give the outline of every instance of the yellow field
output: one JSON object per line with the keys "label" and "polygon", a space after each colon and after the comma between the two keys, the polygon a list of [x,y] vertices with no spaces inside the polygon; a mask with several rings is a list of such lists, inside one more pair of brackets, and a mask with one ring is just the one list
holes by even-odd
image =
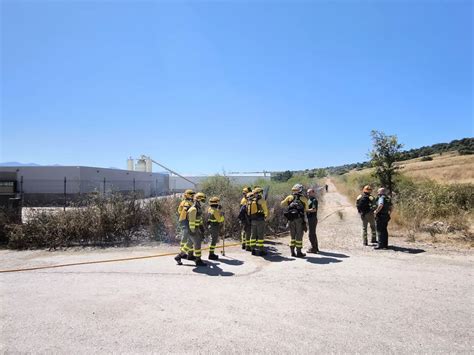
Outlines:
{"label": "yellow field", "polygon": [[474,183],[474,155],[459,155],[456,151],[442,154],[441,156],[437,154],[430,156],[434,159],[431,161],[423,161],[419,158],[398,163],[400,167],[400,172],[410,177],[419,178],[426,178],[434,180],[441,183]]}
{"label": "yellow field", "polygon": [[[404,161],[396,163],[400,168],[399,172],[407,176],[415,178],[424,178],[434,180],[440,183],[474,183],[474,155],[460,155],[456,152],[449,152],[442,155],[436,154],[430,156],[434,159],[431,161],[421,161],[421,158]],[[350,171],[354,174],[371,172],[374,169],[364,169],[357,171]]]}

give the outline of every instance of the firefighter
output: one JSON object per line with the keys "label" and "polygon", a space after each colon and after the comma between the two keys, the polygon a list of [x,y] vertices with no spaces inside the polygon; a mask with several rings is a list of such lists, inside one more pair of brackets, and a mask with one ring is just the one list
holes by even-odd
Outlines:
{"label": "firefighter", "polygon": [[178,225],[179,231],[182,235],[180,245],[180,251],[187,254],[189,260],[194,260],[195,258],[193,254],[193,249],[188,250],[187,244],[188,240],[188,235],[185,231],[185,226],[187,223],[187,212],[189,208],[193,205],[194,201],[193,201],[195,193],[192,189],[188,189],[184,192],[183,199],[179,205],[177,210],[178,212]]}
{"label": "firefighter", "polygon": [[250,187],[244,187],[242,191],[242,198],[240,202],[240,207],[238,219],[239,219],[241,228],[241,239],[242,249],[246,249],[248,244],[250,243],[251,227],[250,221],[248,217],[247,210],[247,195],[252,193]]}
{"label": "firefighter", "polygon": [[268,209],[267,204],[263,196],[263,189],[257,186],[253,189],[252,194],[248,199],[247,208],[248,215],[251,222],[251,229],[250,246],[252,253],[252,255],[263,256],[267,254],[264,248],[265,222],[268,217]]}
{"label": "firefighter", "polygon": [[[194,204],[186,211],[186,222],[184,226],[184,232],[187,236],[187,242],[186,246],[188,250],[192,249],[194,250],[194,254],[196,266],[207,266],[201,259],[202,252],[201,249],[201,245],[204,235],[204,226],[202,216],[202,209],[203,205],[206,201],[206,194],[199,192],[194,195]],[[186,257],[186,253],[182,251],[174,258],[179,265],[182,265],[181,259]]]}
{"label": "firefighter", "polygon": [[207,222],[211,237],[211,242],[210,246],[209,259],[212,260],[216,260],[219,258],[215,251],[216,245],[218,241],[219,235],[222,229],[224,221],[224,216],[221,211],[222,207],[219,203],[220,203],[219,197],[213,197],[209,199],[210,206],[208,209]]}
{"label": "firefighter", "polygon": [[359,195],[356,200],[356,206],[362,221],[362,231],[363,245],[366,246],[368,245],[368,225],[370,225],[371,233],[371,243],[376,243],[376,229],[374,215],[374,211],[376,208],[376,202],[375,198],[371,195],[372,191],[372,187],[369,185],[364,186],[362,194]]}
{"label": "firefighter", "polygon": [[373,249],[388,249],[388,231],[387,229],[389,220],[391,219],[390,215],[392,210],[392,205],[390,197],[386,195],[386,191],[385,188],[380,188],[378,191],[377,209],[374,212],[378,237],[378,246]]}
{"label": "firefighter", "polygon": [[311,248],[306,251],[309,253],[313,253],[318,254],[319,250],[316,229],[318,221],[317,217],[318,205],[318,201],[316,197],[316,193],[314,189],[311,188],[307,190],[308,200],[308,209],[306,214],[308,222],[308,236],[311,244]]}
{"label": "firefighter", "polygon": [[[304,233],[307,229],[306,225],[305,216],[308,209],[308,200],[303,194],[303,186],[300,184],[295,184],[292,188],[292,194],[287,196],[281,203],[281,207],[286,207],[286,211],[283,213],[289,222],[291,239],[290,242],[290,246],[291,256],[302,258],[307,255],[302,252],[303,244],[303,237]],[[296,247],[296,253],[294,252]]]}
{"label": "firefighter", "polygon": [[[253,248],[251,244],[251,222],[249,210],[249,202],[253,199],[254,195],[254,194],[251,190],[246,196],[246,205],[241,207],[241,213],[242,211],[241,217],[244,221],[244,223],[248,226],[246,231],[246,251],[252,252]],[[255,247],[255,242],[254,245]]]}

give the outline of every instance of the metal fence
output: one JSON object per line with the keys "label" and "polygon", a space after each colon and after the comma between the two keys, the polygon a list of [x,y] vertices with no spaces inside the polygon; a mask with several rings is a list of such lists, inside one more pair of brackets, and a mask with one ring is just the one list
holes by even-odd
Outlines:
{"label": "metal fence", "polygon": [[92,196],[103,195],[107,196],[116,193],[127,195],[132,195],[138,198],[147,198],[161,196],[169,194],[168,180],[164,178],[155,178],[147,180],[143,180],[134,178],[117,180],[113,180],[105,178],[92,180],[85,180],[81,179],[64,177],[63,179],[26,179],[20,175],[17,187],[18,192],[24,207],[54,206],[67,206],[73,203],[79,203],[88,197]]}

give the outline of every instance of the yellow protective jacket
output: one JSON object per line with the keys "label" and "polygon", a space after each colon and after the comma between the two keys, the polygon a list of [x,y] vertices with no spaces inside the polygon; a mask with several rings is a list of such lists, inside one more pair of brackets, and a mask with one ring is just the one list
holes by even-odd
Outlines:
{"label": "yellow protective jacket", "polygon": [[193,204],[189,209],[187,212],[187,218],[190,231],[193,233],[201,226],[203,226],[202,211],[201,206],[199,205]]}
{"label": "yellow protective jacket", "polygon": [[248,205],[247,204],[247,199],[248,198],[244,197],[241,199],[240,206]]}
{"label": "yellow protective jacket", "polygon": [[[295,196],[295,195],[291,194],[293,195],[289,195],[282,201],[281,202],[281,206],[284,207],[288,207],[290,203],[294,200]],[[305,213],[308,209],[308,199],[304,196],[300,195],[299,198],[302,203],[303,203],[304,207],[304,211]]]}
{"label": "yellow protective jacket", "polygon": [[251,220],[262,220],[267,218],[269,213],[268,212],[267,202],[262,197],[258,196],[260,197],[254,197],[248,200],[247,203],[247,212],[250,217]]}
{"label": "yellow protective jacket", "polygon": [[180,202],[180,203],[177,210],[178,211],[179,221],[180,222],[181,222],[186,220],[187,212],[189,209],[193,204],[193,200],[191,199],[185,199]]}
{"label": "yellow protective jacket", "polygon": [[213,207],[209,207],[207,212],[208,212],[207,220],[208,224],[213,225],[218,225],[222,224],[225,220],[225,219],[220,210],[220,209]]}

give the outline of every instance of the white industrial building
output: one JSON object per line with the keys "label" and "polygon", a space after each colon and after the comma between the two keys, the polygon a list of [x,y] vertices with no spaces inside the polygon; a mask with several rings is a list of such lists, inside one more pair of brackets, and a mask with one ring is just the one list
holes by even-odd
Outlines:
{"label": "white industrial building", "polygon": [[169,175],[164,173],[155,173],[143,171],[131,171],[118,169],[78,166],[23,166],[19,167],[0,167],[0,172],[16,172],[17,178],[17,189],[22,195],[26,201],[45,201],[58,199],[64,195],[81,195],[95,192],[107,194],[113,192],[135,192],[144,197],[164,195],[169,194]]}
{"label": "white industrial building", "polygon": [[[200,189],[199,184],[211,176],[183,176],[165,167],[147,156],[143,155],[136,160],[131,158],[127,159],[127,170],[118,169],[81,166],[18,166],[0,167],[0,173],[16,173],[17,185],[17,191],[21,196],[25,204],[36,205],[63,203],[66,199],[71,201],[86,194],[94,193],[109,194],[113,192],[129,193],[134,192],[144,198],[165,195],[171,193],[182,192],[188,189]],[[232,173],[226,176],[233,182],[240,185],[252,185],[258,180],[270,180],[270,173],[264,172],[262,173]],[[171,172],[169,173],[152,173],[152,163],[154,163]]]}
{"label": "white industrial building", "polygon": [[[182,192],[187,189],[192,189],[199,188],[199,184],[211,176],[183,176],[188,180],[186,180],[179,176],[174,175],[170,175],[169,180],[169,190],[172,192]],[[240,185],[250,185],[254,184],[258,180],[270,180],[271,178],[270,173],[265,174],[243,175],[224,175],[227,177],[234,183]],[[190,181],[191,181],[198,186],[194,186]]]}

